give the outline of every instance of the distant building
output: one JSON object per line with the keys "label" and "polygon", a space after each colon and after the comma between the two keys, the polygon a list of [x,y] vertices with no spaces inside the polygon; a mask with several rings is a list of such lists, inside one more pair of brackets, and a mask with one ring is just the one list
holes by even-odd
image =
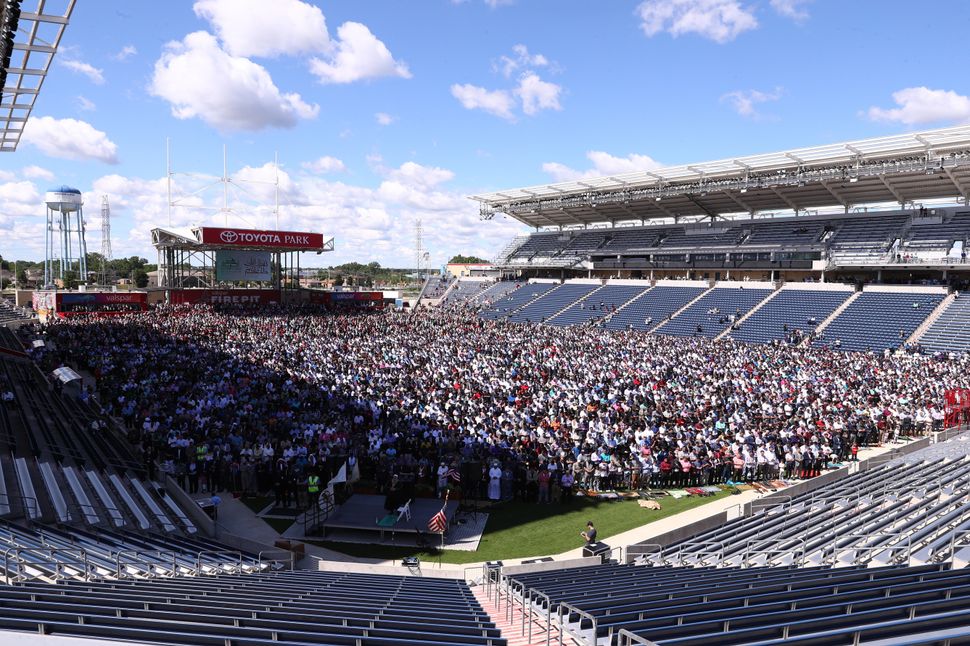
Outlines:
{"label": "distant building", "polygon": [[495,271],[495,267],[490,263],[449,263],[446,267],[446,272],[452,276],[459,278],[470,277],[475,276],[479,277],[484,276],[491,276]]}

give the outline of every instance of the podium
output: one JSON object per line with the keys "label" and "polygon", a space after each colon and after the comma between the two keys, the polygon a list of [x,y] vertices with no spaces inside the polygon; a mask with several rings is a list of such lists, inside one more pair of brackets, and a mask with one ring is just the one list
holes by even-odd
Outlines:
{"label": "podium", "polygon": [[600,541],[592,543],[587,543],[583,548],[582,557],[600,557],[602,563],[606,563],[609,558],[611,548],[610,546]]}

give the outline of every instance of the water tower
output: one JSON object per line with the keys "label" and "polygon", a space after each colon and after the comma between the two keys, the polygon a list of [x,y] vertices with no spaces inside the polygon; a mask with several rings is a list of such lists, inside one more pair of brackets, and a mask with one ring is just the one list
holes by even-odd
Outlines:
{"label": "water tower", "polygon": [[69,271],[77,271],[78,280],[83,282],[87,279],[86,250],[82,195],[80,190],[65,185],[47,192],[45,196],[47,213],[45,275],[44,281],[46,286],[52,285],[57,277],[63,281]]}

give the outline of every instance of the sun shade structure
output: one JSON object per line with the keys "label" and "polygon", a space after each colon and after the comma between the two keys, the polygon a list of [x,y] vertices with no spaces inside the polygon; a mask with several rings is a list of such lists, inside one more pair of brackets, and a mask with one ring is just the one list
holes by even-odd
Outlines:
{"label": "sun shade structure", "polygon": [[75,4],[75,0],[0,0],[0,86],[2,93],[0,100],[0,152],[14,152],[21,139],[23,131],[56,53]]}
{"label": "sun shade structure", "polygon": [[795,211],[833,207],[848,209],[858,205],[894,202],[904,205],[923,200],[957,198],[966,203],[970,197],[970,125],[699,163],[478,194],[469,197],[480,204],[480,216],[486,221],[501,212],[531,227],[584,227],[595,225],[640,222],[661,218],[715,218],[725,214]]}

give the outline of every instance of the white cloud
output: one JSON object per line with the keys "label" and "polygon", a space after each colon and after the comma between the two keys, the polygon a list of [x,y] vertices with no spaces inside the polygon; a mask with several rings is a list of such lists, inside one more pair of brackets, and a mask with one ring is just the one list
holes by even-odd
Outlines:
{"label": "white cloud", "polygon": [[396,117],[384,112],[379,112],[375,114],[375,119],[378,124],[382,126],[386,126],[390,125],[396,121]]}
{"label": "white cloud", "polygon": [[220,130],[258,130],[268,127],[292,127],[301,119],[315,118],[320,107],[308,104],[297,93],[281,93],[266,69],[246,58],[233,56],[222,50],[211,34],[202,31],[189,34],[182,40],[168,43],[160,58],[156,61],[150,88],[151,93],[170,102],[173,116],[179,119],[199,118]]}
{"label": "white cloud", "polygon": [[911,125],[940,122],[970,122],[970,98],[950,90],[931,89],[923,86],[902,89],[892,94],[893,100],[898,107],[886,109],[872,106],[868,111],[869,118],[876,121],[888,121]]}
{"label": "white cloud", "polygon": [[542,165],[542,170],[548,174],[557,182],[573,181],[586,178],[616,175],[645,170],[653,170],[663,165],[646,155],[630,154],[625,157],[617,157],[603,151],[588,151],[585,157],[592,162],[592,167],[586,170],[577,170],[558,162],[547,162]]}
{"label": "white cloud", "polygon": [[[354,185],[322,176],[290,176],[282,169],[279,180],[284,191],[279,223],[281,229],[316,231],[335,236],[335,252],[311,259],[318,266],[334,265],[350,261],[368,262],[374,259],[385,266],[403,267],[413,265],[413,221],[421,217],[425,228],[424,245],[431,251],[433,263],[442,263],[455,253],[470,253],[488,258],[524,228],[519,223],[500,217],[484,225],[479,221],[477,207],[463,196],[468,192],[446,188],[455,176],[449,169],[409,162],[396,167],[381,169],[382,179],[378,187]],[[117,255],[139,254],[151,258],[150,229],[168,222],[165,178],[148,179],[108,175],[94,181],[91,191],[85,193],[85,201],[98,201],[102,193],[108,195],[112,206],[113,245]],[[277,223],[271,208],[243,208],[237,205],[229,220],[231,225],[273,229]],[[208,224],[218,226],[225,220],[222,213],[180,206],[172,210],[173,227]],[[274,175],[271,164],[230,171],[233,178],[266,180]],[[194,205],[219,206],[223,197],[220,190],[210,193],[202,192],[187,201]],[[267,205],[272,204],[273,186],[256,184],[246,187]],[[179,195],[187,195],[210,180],[185,177],[177,182],[199,181],[176,188]],[[36,213],[39,198],[34,197],[32,209]],[[40,247],[44,237],[40,230]]]}
{"label": "white cloud", "polygon": [[196,15],[209,22],[228,52],[233,55],[246,57],[255,56],[270,57],[280,55],[293,55],[329,51],[330,42],[324,15],[317,6],[298,0],[275,0],[271,3],[261,0],[197,0],[193,6]]}
{"label": "white cloud", "polygon": [[505,90],[490,90],[470,84],[452,84],[451,93],[467,110],[479,109],[511,121],[516,119],[512,111],[515,104],[513,96]]}
{"label": "white cloud", "polygon": [[411,74],[406,64],[395,60],[384,43],[375,37],[366,25],[355,22],[346,22],[337,29],[337,38],[333,43],[333,52],[323,58],[311,58],[310,63],[310,71],[323,83],[349,83],[365,79],[392,76],[403,78],[411,78]]}
{"label": "white cloud", "polygon": [[13,172],[0,169],[0,182],[10,182],[16,180],[16,174]]}
{"label": "white cloud", "polygon": [[318,174],[325,174],[329,173],[342,172],[346,171],[346,166],[342,160],[331,156],[322,156],[316,160],[309,162],[305,162],[301,165],[306,169]]}
{"label": "white cloud", "polygon": [[123,46],[120,51],[113,56],[114,60],[123,61],[127,59],[132,56],[136,55],[138,52],[135,46],[131,44]]}
{"label": "white cloud", "polygon": [[536,73],[528,73],[521,78],[515,93],[521,100],[523,112],[528,115],[533,115],[544,109],[562,110],[559,98],[562,88],[556,84],[544,81]]}
{"label": "white cloud", "polygon": [[762,116],[757,109],[757,105],[768,102],[776,101],[781,98],[784,88],[778,87],[770,92],[764,92],[757,90],[740,90],[727,93],[721,96],[720,100],[731,105],[735,112],[741,116],[758,119]]}
{"label": "white cloud", "polygon": [[73,119],[58,119],[48,116],[30,118],[25,125],[22,139],[26,143],[38,148],[41,152],[51,157],[76,160],[96,160],[111,164],[118,163],[116,144],[109,139],[105,132],[96,129],[87,122]]}
{"label": "white cloud", "polygon": [[60,64],[76,72],[88,77],[94,84],[101,85],[105,83],[105,79],[103,75],[103,70],[95,67],[85,62],[73,59],[60,59]]}
{"label": "white cloud", "polygon": [[83,111],[93,111],[96,109],[96,105],[91,101],[82,95],[76,96],[76,101],[78,108]]}
{"label": "white cloud", "polygon": [[796,21],[801,22],[809,18],[809,14],[804,5],[808,4],[813,0],[770,0],[770,5],[778,14]]}
{"label": "white cloud", "polygon": [[23,176],[30,179],[41,179],[49,182],[54,180],[54,174],[50,171],[37,165],[30,165],[23,168],[22,171]]}
{"label": "white cloud", "polygon": [[649,38],[665,30],[674,37],[693,33],[722,44],[735,39],[739,34],[757,27],[758,23],[751,9],[742,5],[738,0],[646,0],[638,6],[636,12],[641,20],[641,28]]}
{"label": "white cloud", "polygon": [[542,54],[531,54],[525,44],[517,44],[513,46],[513,56],[500,56],[499,63],[496,67],[507,79],[515,72],[521,69],[529,69],[539,67],[545,67],[550,65],[550,61]]}

